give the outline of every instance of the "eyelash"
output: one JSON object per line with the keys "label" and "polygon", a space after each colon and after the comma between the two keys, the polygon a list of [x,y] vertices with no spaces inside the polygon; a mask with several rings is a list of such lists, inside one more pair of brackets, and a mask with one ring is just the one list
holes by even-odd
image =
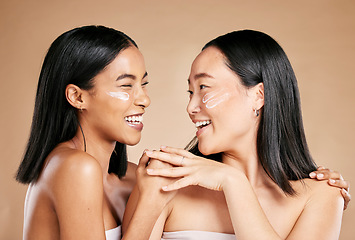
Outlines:
{"label": "eyelash", "polygon": [[206,88],[207,88],[207,86],[202,84],[199,86],[201,91],[203,89]]}
{"label": "eyelash", "polygon": [[[208,86],[202,84],[199,86],[200,90],[202,90],[206,88],[208,88]],[[186,91],[188,92],[190,96],[193,95],[193,91],[189,90]]]}
{"label": "eyelash", "polygon": [[[132,87],[132,84],[123,84],[125,85],[120,85],[120,87]],[[148,82],[146,82],[142,84],[142,87],[144,87],[148,84],[150,83]]]}

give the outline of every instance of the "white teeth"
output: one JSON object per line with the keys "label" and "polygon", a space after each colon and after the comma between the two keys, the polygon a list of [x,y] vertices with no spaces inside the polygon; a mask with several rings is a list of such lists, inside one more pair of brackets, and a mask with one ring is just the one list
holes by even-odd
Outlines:
{"label": "white teeth", "polygon": [[200,121],[195,123],[195,127],[198,128],[198,127],[207,125],[211,123],[211,121],[209,120],[205,121]]}
{"label": "white teeth", "polygon": [[139,123],[143,122],[143,116],[141,115],[137,116],[133,116],[125,117],[125,120],[131,123],[132,124],[141,124]]}

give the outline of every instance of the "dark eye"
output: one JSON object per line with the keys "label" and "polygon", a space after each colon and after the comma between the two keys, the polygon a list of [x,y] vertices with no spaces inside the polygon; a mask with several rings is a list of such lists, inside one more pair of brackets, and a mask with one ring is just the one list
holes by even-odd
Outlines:
{"label": "dark eye", "polygon": [[142,87],[144,87],[149,84],[148,80],[147,82],[142,83]]}
{"label": "dark eye", "polygon": [[187,92],[188,92],[190,96],[194,94],[193,93],[191,90],[187,90]]}
{"label": "dark eye", "polygon": [[120,87],[124,87],[131,88],[133,86],[130,84],[123,84],[125,85],[120,85]]}
{"label": "dark eye", "polygon": [[200,90],[201,90],[207,87],[206,85],[200,85]]}

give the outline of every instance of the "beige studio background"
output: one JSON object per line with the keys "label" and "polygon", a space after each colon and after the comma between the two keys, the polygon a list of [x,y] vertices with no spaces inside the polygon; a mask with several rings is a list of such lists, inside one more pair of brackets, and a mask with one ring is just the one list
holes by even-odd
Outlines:
{"label": "beige studio background", "polygon": [[[150,80],[149,90],[152,102],[145,117],[145,127],[141,143],[129,149],[130,160],[136,162],[144,148],[157,148],[161,144],[183,147],[194,135],[194,128],[185,112],[185,107],[188,99],[186,81],[191,63],[205,43],[215,37],[233,30],[249,28],[263,31],[271,35],[283,46],[293,65],[299,82],[306,133],[312,153],[317,163],[341,172],[346,179],[355,185],[355,160],[353,136],[355,132],[354,92],[355,86],[354,72],[355,38],[355,1],[351,0],[253,1],[182,0],[130,1],[112,0],[108,1],[74,0],[55,1],[47,0],[22,1],[18,0],[4,1],[0,2],[0,104],[1,108],[0,139],[0,240],[22,239],[23,205],[26,187],[15,182],[13,177],[22,156],[29,132],[33,110],[36,87],[42,61],[50,44],[58,35],[74,27],[91,24],[101,24],[124,31],[137,42],[145,58]],[[355,205],[353,201],[344,214],[340,240],[354,239]],[[327,213],[320,212],[319,217]]]}

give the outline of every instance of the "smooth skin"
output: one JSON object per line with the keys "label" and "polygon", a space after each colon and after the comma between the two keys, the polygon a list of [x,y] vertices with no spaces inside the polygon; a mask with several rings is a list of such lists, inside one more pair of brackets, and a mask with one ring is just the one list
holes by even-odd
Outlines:
{"label": "smooth skin", "polygon": [[[295,180],[292,185],[299,195],[293,197],[288,197],[264,174],[260,171],[253,185],[248,177],[234,165],[227,163],[220,163],[195,156],[185,150],[167,147],[161,149],[165,152],[146,152],[149,156],[177,166],[177,168],[153,169],[147,169],[149,175],[156,175],[181,179],[172,184],[163,187],[163,191],[170,191],[179,190],[177,195],[166,208],[158,220],[150,239],[160,239],[162,231],[171,232],[189,230],[209,231],[235,234],[237,239],[338,239],[343,206],[343,199],[337,188],[332,188],[324,181],[320,182],[310,179],[305,179],[303,183]],[[183,165],[179,165],[183,155],[184,157]],[[319,215],[325,211],[328,213]]]}
{"label": "smooth skin", "polygon": [[[143,156],[137,169],[136,164],[128,163],[127,175],[120,179],[115,175],[107,172],[110,158],[115,146],[116,141],[130,145],[138,144],[142,131],[129,125],[125,117],[144,113],[150,102],[146,89],[147,77],[143,56],[137,48],[132,46],[124,50],[101,72],[94,79],[94,87],[87,91],[71,84],[66,87],[66,97],[69,103],[78,110],[79,121],[85,135],[86,142],[85,147],[83,136],[79,128],[73,139],[58,145],[48,156],[38,181],[29,187],[26,199],[24,229],[24,239],[86,239],[105,239],[105,231],[116,227],[121,224],[126,203],[135,183],[135,172],[139,177],[139,190],[141,194],[137,209],[130,223],[141,231],[129,228],[123,239],[147,239],[155,222],[168,200],[166,196],[173,195],[159,191],[159,185],[156,178],[146,180],[145,168],[148,158]],[[123,92],[130,95],[128,100],[114,98],[106,92]]]}
{"label": "smooth skin", "polygon": [[[268,176],[263,169],[257,157],[256,150],[256,136],[259,118],[254,113],[254,109],[260,109],[264,103],[264,93],[263,84],[259,84],[252,88],[246,89],[235,74],[225,64],[223,54],[217,49],[213,47],[207,47],[194,61],[189,79],[190,100],[187,110],[192,121],[196,122],[210,120],[212,123],[197,133],[200,151],[206,155],[219,152],[223,152],[222,163],[217,162],[195,156],[185,150],[166,147],[161,148],[161,152],[155,151],[146,151],[148,156],[178,167],[158,169],[152,168],[147,169],[148,174],[155,176],[163,176],[179,180],[163,187],[163,191],[173,191],[178,190],[176,197],[167,205],[155,226],[150,239],[160,239],[163,231],[176,231],[191,230],[208,231],[235,234],[237,239],[337,239],[340,231],[344,200],[338,188],[330,187],[326,181],[318,181],[311,179],[290,182],[298,194],[294,196],[287,196],[282,191]],[[235,91],[230,96],[229,100],[214,108],[207,108],[202,100],[206,93],[222,87]],[[344,183],[342,179],[337,179],[338,183]],[[319,169],[317,174],[321,174],[323,170]],[[333,178],[336,174],[330,174]],[[130,211],[127,207],[126,213]]]}

